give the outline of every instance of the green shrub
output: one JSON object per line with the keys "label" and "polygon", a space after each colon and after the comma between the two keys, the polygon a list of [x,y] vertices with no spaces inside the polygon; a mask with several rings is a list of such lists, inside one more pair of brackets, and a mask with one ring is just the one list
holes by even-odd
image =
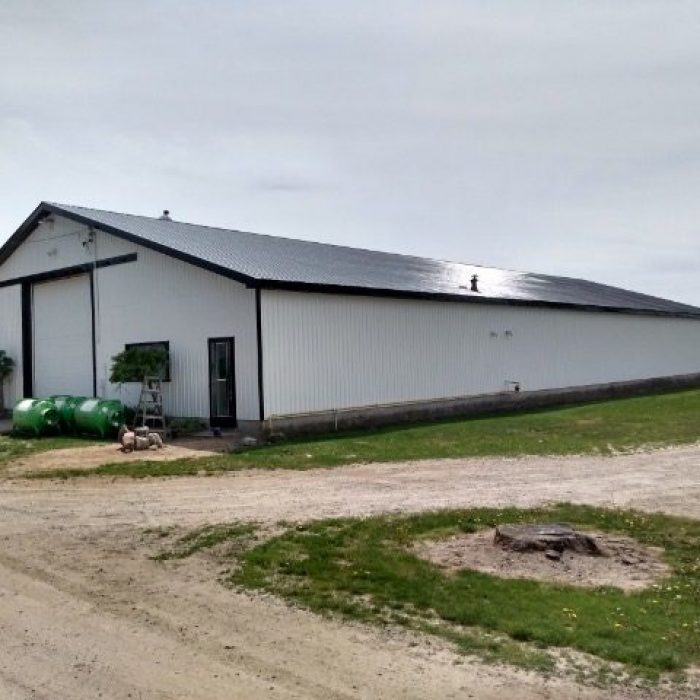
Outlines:
{"label": "green shrub", "polygon": [[111,383],[119,384],[129,382],[142,382],[145,376],[159,376],[164,379],[168,361],[168,354],[165,350],[158,348],[152,348],[132,347],[125,350],[112,357],[111,373],[109,379]]}

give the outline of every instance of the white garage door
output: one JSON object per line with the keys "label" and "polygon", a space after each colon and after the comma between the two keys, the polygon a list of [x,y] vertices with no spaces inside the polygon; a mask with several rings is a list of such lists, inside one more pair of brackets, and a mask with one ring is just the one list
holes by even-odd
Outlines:
{"label": "white garage door", "polygon": [[75,277],[37,284],[33,288],[33,341],[34,363],[34,396],[48,396],[56,394],[65,394],[93,396],[92,318],[89,275],[80,275]]}

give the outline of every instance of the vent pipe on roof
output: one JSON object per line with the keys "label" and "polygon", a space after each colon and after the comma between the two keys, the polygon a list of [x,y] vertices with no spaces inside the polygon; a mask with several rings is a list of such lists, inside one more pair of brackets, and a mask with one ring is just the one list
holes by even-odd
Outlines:
{"label": "vent pipe on roof", "polygon": [[479,292],[478,285],[478,277],[475,273],[471,278],[471,291],[474,292]]}
{"label": "vent pipe on roof", "polygon": [[162,214],[159,218],[160,220],[171,221],[172,221],[169,210],[165,209]]}

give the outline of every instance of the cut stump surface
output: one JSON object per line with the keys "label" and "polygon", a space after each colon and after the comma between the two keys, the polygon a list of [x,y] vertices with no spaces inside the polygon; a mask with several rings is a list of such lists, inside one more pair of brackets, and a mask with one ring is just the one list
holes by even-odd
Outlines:
{"label": "cut stump surface", "polygon": [[567,524],[561,523],[537,523],[535,524],[504,524],[497,527],[494,536],[494,543],[504,548],[515,552],[544,551],[562,552],[566,550],[593,556],[606,556],[605,551],[600,548],[592,536],[577,531]]}

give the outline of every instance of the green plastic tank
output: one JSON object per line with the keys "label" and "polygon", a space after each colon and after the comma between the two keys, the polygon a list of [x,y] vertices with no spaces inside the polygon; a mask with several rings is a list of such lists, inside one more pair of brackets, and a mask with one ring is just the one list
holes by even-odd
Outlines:
{"label": "green plastic tank", "polygon": [[103,438],[111,434],[116,434],[124,419],[124,405],[118,400],[102,400],[98,398],[89,398],[82,401],[75,409],[73,413],[75,422],[76,430],[83,433],[96,434]]}
{"label": "green plastic tank", "polygon": [[53,402],[47,399],[37,399],[27,398],[19,401],[13,409],[13,427],[15,431],[22,433],[28,433],[38,436],[46,432],[54,431],[58,428],[59,422],[59,414]]}
{"label": "green plastic tank", "polygon": [[59,414],[60,427],[66,432],[76,432],[75,413],[76,408],[88,397],[78,396],[61,395],[50,397],[57,409]]}

